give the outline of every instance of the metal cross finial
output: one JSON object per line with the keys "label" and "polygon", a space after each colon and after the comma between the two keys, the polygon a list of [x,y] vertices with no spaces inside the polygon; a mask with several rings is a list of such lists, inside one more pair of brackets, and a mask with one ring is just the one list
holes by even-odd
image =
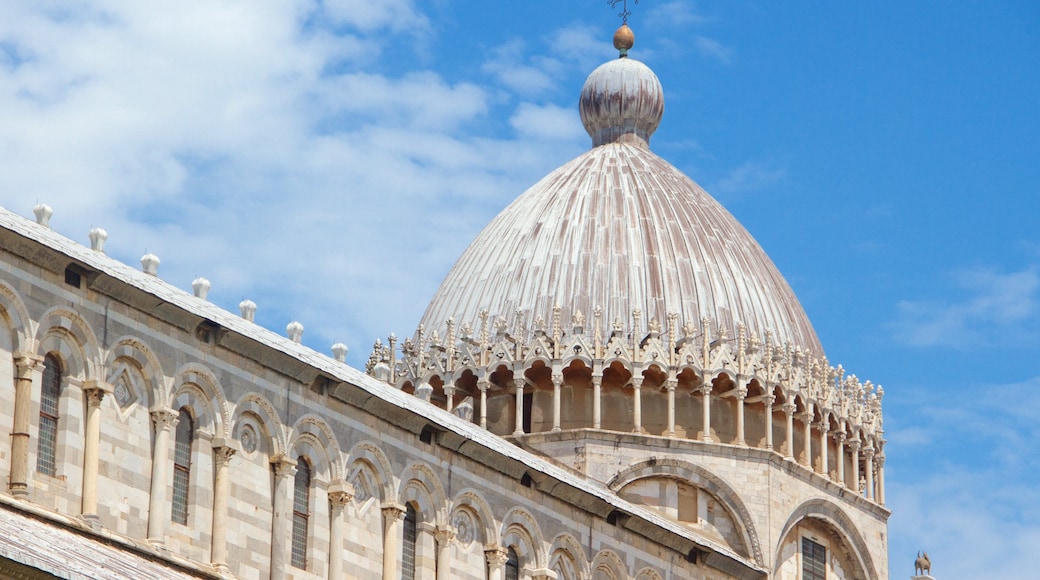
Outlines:
{"label": "metal cross finial", "polygon": [[[622,11],[617,14],[623,19],[623,24],[627,24],[627,18],[631,15],[631,11],[627,7],[627,0],[607,0],[608,4],[613,8],[616,8],[617,4],[621,3],[623,7]],[[638,4],[639,0],[633,0],[634,4]]]}

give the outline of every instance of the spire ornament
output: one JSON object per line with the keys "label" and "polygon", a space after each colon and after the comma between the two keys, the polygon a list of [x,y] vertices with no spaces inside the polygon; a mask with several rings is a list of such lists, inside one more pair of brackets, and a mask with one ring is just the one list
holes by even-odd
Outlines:
{"label": "spire ornament", "polygon": [[[618,13],[618,16],[622,18],[622,24],[627,26],[627,20],[631,13],[627,6],[627,0],[607,0],[608,4],[615,10],[618,4],[622,4],[622,11]],[[633,4],[638,4],[640,0],[633,0]]]}

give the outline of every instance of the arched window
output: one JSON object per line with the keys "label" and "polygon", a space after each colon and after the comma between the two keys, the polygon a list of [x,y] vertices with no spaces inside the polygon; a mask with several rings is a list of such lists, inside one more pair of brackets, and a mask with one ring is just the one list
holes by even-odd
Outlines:
{"label": "arched window", "polygon": [[509,547],[507,553],[507,560],[505,564],[505,580],[519,580],[520,564],[518,555],[513,547]]}
{"label": "arched window", "polygon": [[42,381],[39,432],[37,455],[37,472],[51,476],[56,476],[56,450],[59,407],[58,405],[63,381],[61,365],[57,358],[49,354],[45,356]]}
{"label": "arched window", "polygon": [[403,553],[401,571],[401,576],[402,580],[414,580],[415,576],[416,551],[418,514],[412,504],[407,504],[406,507],[403,528]]}
{"label": "arched window", "polygon": [[175,440],[172,509],[172,521],[186,526],[188,522],[188,502],[192,446],[194,430],[193,418],[186,408],[182,408],[179,412]]}
{"label": "arched window", "polygon": [[294,484],[294,491],[292,529],[291,562],[292,566],[302,569],[306,569],[307,559],[307,542],[311,479],[311,469],[307,460],[301,456],[298,461]]}

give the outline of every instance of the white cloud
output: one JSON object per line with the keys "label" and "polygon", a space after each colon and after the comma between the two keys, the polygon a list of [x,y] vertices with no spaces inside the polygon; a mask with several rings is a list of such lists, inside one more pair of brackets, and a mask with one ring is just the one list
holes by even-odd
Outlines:
{"label": "white cloud", "polygon": [[540,106],[529,103],[521,103],[516,112],[510,120],[511,125],[523,138],[569,140],[577,141],[586,134],[574,110],[554,105],[548,105]]}
{"label": "white cloud", "polygon": [[1034,482],[1040,470],[1040,456],[1029,451],[1040,434],[1040,375],[1019,383],[998,385],[971,385],[964,389],[971,396],[936,396],[934,389],[917,401],[916,413],[905,415],[904,424],[895,427],[888,453],[893,463],[886,477],[889,506],[900,523],[891,525],[891,570],[894,576],[908,566],[919,548],[929,551],[937,577],[957,579],[1025,578],[1033,565],[1031,549],[1040,538],[1040,490]]}
{"label": "white cloud", "polygon": [[714,59],[723,64],[728,65],[732,63],[732,50],[716,40],[705,36],[697,35],[694,39],[696,47],[701,54]]}
{"label": "white cloud", "polygon": [[[517,110],[526,127],[548,139],[540,148],[524,147],[511,138],[491,138],[479,125],[493,106],[483,88],[451,81],[416,65],[395,75],[381,74],[373,56],[383,46],[425,34],[426,18],[413,2],[319,4],[315,2],[187,2],[174,5],[104,2],[77,5],[75,13],[34,3],[5,7],[0,27],[0,204],[28,217],[37,199],[54,207],[54,229],[84,243],[91,225],[109,230],[108,254],[134,266],[147,249],[161,256],[160,276],[183,289],[199,274],[212,281],[211,301],[233,311],[247,297],[259,303],[258,321],[280,333],[292,318],[308,327],[303,341],[322,350],[337,339],[351,346],[350,362],[361,364],[374,337],[411,333],[439,280],[470,239],[493,214],[538,177],[573,154],[576,146],[540,123],[558,113],[551,105]],[[580,34],[559,41],[581,53]],[[323,10],[336,12],[331,22]]]}
{"label": "white cloud", "polygon": [[898,304],[898,317],[892,325],[897,339],[906,344],[919,347],[943,346],[961,348],[984,341],[1010,341],[1035,339],[1040,318],[1040,276],[1036,267],[1031,267],[1018,272],[1002,273],[987,269],[971,269],[954,273],[951,277],[952,285],[966,295],[961,300],[903,301]]}
{"label": "white cloud", "polygon": [[714,184],[710,191],[720,196],[738,196],[763,190],[782,182],[786,177],[787,173],[785,168],[772,166],[758,161],[748,161],[732,170],[724,177]]}

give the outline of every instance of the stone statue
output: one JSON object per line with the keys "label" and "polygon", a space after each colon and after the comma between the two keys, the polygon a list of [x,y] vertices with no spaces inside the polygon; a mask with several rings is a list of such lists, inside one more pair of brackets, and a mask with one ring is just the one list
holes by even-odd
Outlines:
{"label": "stone statue", "polygon": [[915,573],[919,575],[927,574],[930,575],[931,569],[931,563],[926,551],[922,554],[919,550],[918,555],[915,561]]}

